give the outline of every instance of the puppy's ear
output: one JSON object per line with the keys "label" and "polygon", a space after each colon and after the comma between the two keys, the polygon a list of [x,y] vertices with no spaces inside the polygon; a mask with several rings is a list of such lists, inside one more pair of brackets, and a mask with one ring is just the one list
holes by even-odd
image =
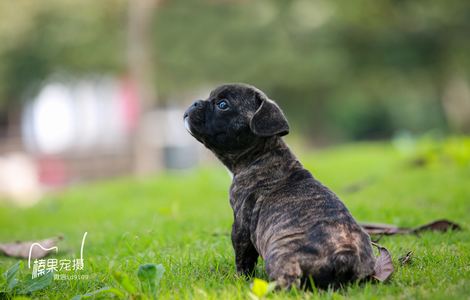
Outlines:
{"label": "puppy's ear", "polygon": [[255,113],[250,122],[250,127],[253,133],[259,136],[266,137],[277,135],[282,136],[289,134],[289,125],[287,120],[282,111],[277,104],[263,96],[259,95],[261,99],[261,104]]}

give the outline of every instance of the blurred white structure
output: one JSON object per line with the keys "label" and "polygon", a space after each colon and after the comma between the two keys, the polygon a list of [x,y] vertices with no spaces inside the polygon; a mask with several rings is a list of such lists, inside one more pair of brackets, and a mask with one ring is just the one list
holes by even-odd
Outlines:
{"label": "blurred white structure", "polygon": [[[21,134],[22,146],[10,147],[5,151],[0,151],[0,200],[5,197],[14,199],[23,204],[31,204],[39,199],[43,191],[78,182],[134,174],[136,163],[136,157],[140,159],[144,157],[147,170],[151,173],[163,168],[181,170],[193,167],[209,152],[186,132],[183,123],[183,115],[186,106],[201,95],[206,96],[206,90],[181,96],[188,101],[183,105],[151,110],[144,113],[140,111],[139,99],[135,85],[129,79],[117,80],[112,78],[92,76],[85,79],[73,80],[50,80],[45,83],[34,98],[24,106],[21,118]],[[137,134],[144,137],[144,154],[141,147],[136,151],[135,143]],[[181,101],[168,101],[175,104]]]}
{"label": "blurred white structure", "polygon": [[42,195],[43,189],[40,184],[36,165],[34,160],[30,157],[21,153],[12,153],[5,156],[0,156],[0,195],[2,195],[8,199],[12,199],[18,204],[22,206],[29,206],[37,202]]}
{"label": "blurred white structure", "polygon": [[138,120],[138,99],[127,82],[120,82],[107,78],[101,78],[97,80],[84,80],[67,84],[59,82],[50,82],[44,85],[37,97],[26,106],[23,115],[23,137],[26,148],[29,152],[45,155],[60,155],[68,152],[85,153],[92,151],[100,151],[109,152],[118,151],[125,146],[132,129]]}
{"label": "blurred white structure", "polygon": [[165,109],[155,110],[146,115],[143,119],[145,131],[145,139],[149,142],[151,147],[160,151],[163,162],[166,169],[186,169],[192,167],[197,164],[203,150],[199,143],[187,132],[183,125],[183,118],[184,110],[179,108],[169,108]]}

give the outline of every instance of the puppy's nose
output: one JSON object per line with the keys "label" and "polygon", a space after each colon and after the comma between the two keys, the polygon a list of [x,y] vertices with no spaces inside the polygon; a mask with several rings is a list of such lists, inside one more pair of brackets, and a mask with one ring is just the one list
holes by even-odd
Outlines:
{"label": "puppy's nose", "polygon": [[202,108],[203,106],[203,100],[198,100],[194,102],[191,104],[184,114],[184,118],[188,117],[190,112],[194,110],[198,110]]}

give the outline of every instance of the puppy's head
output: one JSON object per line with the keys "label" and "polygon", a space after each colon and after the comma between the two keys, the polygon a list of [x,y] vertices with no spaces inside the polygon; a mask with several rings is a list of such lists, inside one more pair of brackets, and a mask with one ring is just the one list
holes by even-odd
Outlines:
{"label": "puppy's head", "polygon": [[193,136],[217,154],[230,153],[234,154],[242,152],[269,137],[286,135],[289,131],[289,125],[281,109],[262,92],[254,87],[243,84],[227,84],[218,87],[212,91],[207,99],[194,102],[187,110],[184,115],[184,120],[186,128]]}

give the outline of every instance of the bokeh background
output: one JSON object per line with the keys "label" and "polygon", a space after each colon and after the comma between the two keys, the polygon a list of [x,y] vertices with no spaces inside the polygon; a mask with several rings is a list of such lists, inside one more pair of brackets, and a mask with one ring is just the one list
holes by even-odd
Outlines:
{"label": "bokeh background", "polygon": [[54,0],[40,1],[16,0],[0,2],[0,198],[26,205],[36,202],[44,192],[79,183],[121,176],[144,176],[158,172],[190,169],[206,162],[211,157],[183,130],[182,117],[185,107],[196,99],[205,97],[214,86],[226,82],[244,82],[256,85],[281,105],[290,120],[293,134],[289,138],[292,143],[316,148],[359,140],[408,140],[425,135],[442,136],[470,133],[470,2],[458,0],[398,1],[282,0],[100,0]]}

